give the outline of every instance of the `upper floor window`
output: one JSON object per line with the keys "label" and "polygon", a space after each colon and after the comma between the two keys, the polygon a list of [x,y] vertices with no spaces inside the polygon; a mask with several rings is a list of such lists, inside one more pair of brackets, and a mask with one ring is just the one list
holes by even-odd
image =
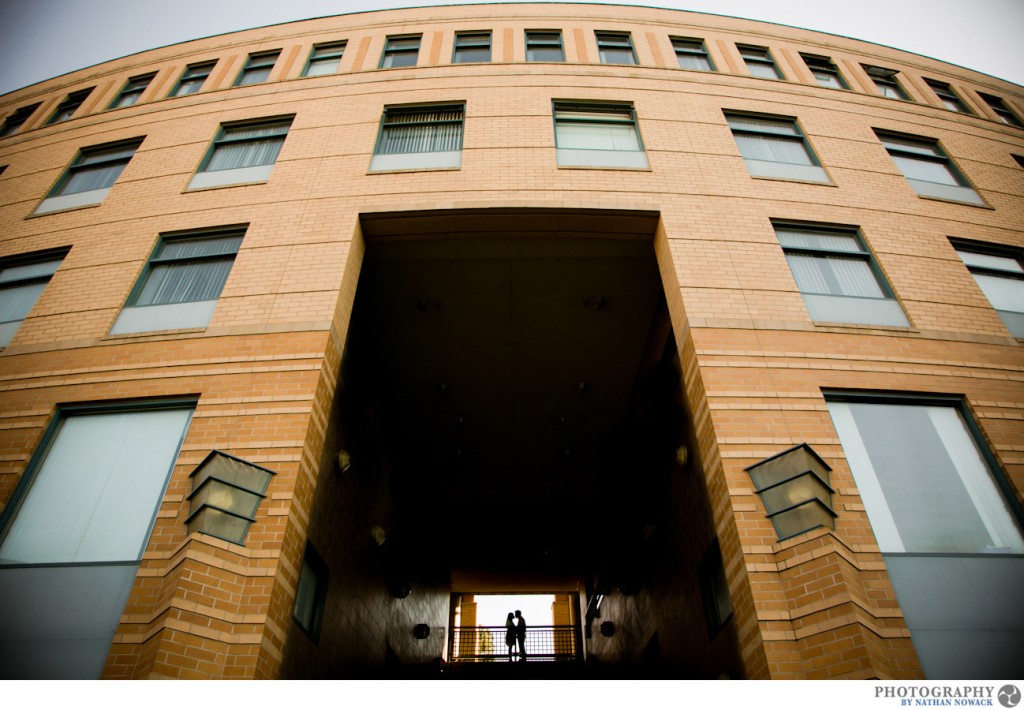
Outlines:
{"label": "upper floor window", "polygon": [[830,58],[822,56],[805,54],[801,53],[801,56],[817,82],[821,86],[826,88],[849,89],[848,85],[840,73],[838,68]]}
{"label": "upper floor window", "polygon": [[201,328],[207,326],[229,274],[247,228],[241,226],[185,234],[161,236],[159,243],[110,332],[118,334],[185,328]]}
{"label": "upper floor window", "polygon": [[575,103],[558,101],[553,103],[557,162],[560,167],[648,168],[648,164],[637,125],[636,116],[632,104]]}
{"label": "upper floor window", "polygon": [[234,82],[234,87],[257,84],[267,81],[275,65],[280,54],[280,50],[270,51],[250,54],[243,68]]}
{"label": "upper floor window", "polygon": [[1011,154],[1011,155],[1018,164],[1019,165],[1023,168],[1024,168],[1024,156],[1017,155],[1015,154]]}
{"label": "upper floor window", "polygon": [[79,91],[70,93],[58,106],[47,122],[48,124],[53,124],[69,120],[92,92],[93,88],[91,87]]}
{"label": "upper floor window", "polygon": [[21,107],[16,110],[6,118],[0,130],[0,137],[6,137],[15,134],[32,115],[41,103],[36,103],[30,105]]}
{"label": "upper floor window", "polygon": [[854,323],[868,325],[909,326],[908,322],[857,230],[853,228],[832,226],[777,223],[773,224],[778,239],[812,320],[820,322]]}
{"label": "upper floor window", "polygon": [[726,117],[742,156],[750,174],[756,177],[770,177],[828,183],[829,179],[797,124],[794,118],[775,116],[760,116],[726,113]]}
{"label": "upper floor window", "polygon": [[877,135],[890,155],[909,183],[919,195],[969,203],[976,205],[985,204],[934,139],[885,132],[876,130]]}
{"label": "upper floor window", "polygon": [[1024,338],[1024,258],[1020,249],[955,241],[954,246],[958,254],[974,278],[979,287],[1014,336],[1018,338]]}
{"label": "upper floor window", "polygon": [[563,62],[565,58],[562,41],[561,31],[547,31],[527,30],[525,35],[526,49],[526,61],[531,62]]}
{"label": "upper floor window", "polygon": [[610,32],[595,32],[599,56],[602,64],[616,64],[635,65],[637,62],[631,39],[630,33]]}
{"label": "upper floor window", "polygon": [[60,265],[67,251],[49,252],[21,256],[0,261],[0,347],[6,347]]}
{"label": "upper floor window", "polygon": [[460,168],[461,161],[464,109],[463,103],[450,105],[404,106],[386,107],[382,118],[380,133],[370,166],[371,171],[453,168]]}
{"label": "upper floor window", "polygon": [[134,105],[139,99],[150,83],[155,75],[155,73],[130,78],[114,100],[107,108],[112,109]]}
{"label": "upper floor window", "polygon": [[293,611],[293,619],[314,642],[318,641],[326,602],[328,579],[328,568],[312,546],[308,541],[299,577]]}
{"label": "upper floor window", "polygon": [[466,33],[456,33],[453,52],[453,63],[478,63],[491,61],[491,32],[464,32]]}
{"label": "upper floor window", "polygon": [[333,74],[337,71],[347,45],[345,41],[335,42],[315,45],[312,49],[309,59],[302,75],[307,76],[317,76]]}
{"label": "upper floor window", "polygon": [[57,183],[47,198],[42,201],[35,211],[36,215],[69,208],[87,206],[101,203],[142,142],[142,137],[129,140],[82,149]]}
{"label": "upper floor window", "polygon": [[189,184],[189,188],[198,188],[261,182],[268,180],[292,122],[293,116],[226,124],[222,125],[199,169]]}
{"label": "upper floor window", "polygon": [[417,66],[421,35],[417,35],[396,37],[387,37],[380,64],[380,68],[389,68]]}
{"label": "upper floor window", "polygon": [[737,47],[746,65],[751,76],[770,79],[782,79],[783,77],[768,49],[763,47],[747,46],[738,45]]}
{"label": "upper floor window", "polygon": [[216,63],[215,61],[210,61],[196,64],[188,65],[180,78],[171,95],[177,97],[192,94],[200,91]]}
{"label": "upper floor window", "polygon": [[909,96],[900,84],[896,77],[899,72],[895,70],[866,65],[862,65],[865,71],[873,82],[881,95],[885,97],[903,100],[909,100]]}
{"label": "upper floor window", "polygon": [[948,83],[927,79],[923,80],[928,84],[939,99],[946,108],[952,111],[968,114],[972,113],[965,104]]}
{"label": "upper floor window", "polygon": [[702,71],[714,71],[715,67],[706,49],[703,40],[690,38],[678,38],[672,37],[671,42],[680,68],[684,69]]}
{"label": "upper floor window", "polygon": [[992,110],[1002,122],[1008,125],[1018,127],[1024,127],[1024,123],[1007,105],[1001,98],[980,92],[978,92],[979,95]]}

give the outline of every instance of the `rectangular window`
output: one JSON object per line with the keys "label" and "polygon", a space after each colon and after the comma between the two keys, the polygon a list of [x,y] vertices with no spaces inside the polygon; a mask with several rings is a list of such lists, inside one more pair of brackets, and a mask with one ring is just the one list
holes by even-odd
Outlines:
{"label": "rectangular window", "polygon": [[968,114],[972,113],[948,83],[927,79],[923,80],[929,85],[939,99],[946,108],[952,111]]}
{"label": "rectangular window", "polygon": [[161,236],[158,245],[111,330],[111,334],[133,333],[184,328],[202,328],[208,324],[231,269],[246,230],[243,226],[182,234]]}
{"label": "rectangular window", "polygon": [[671,38],[671,42],[675,52],[680,68],[699,71],[715,71],[714,65],[706,49],[703,40],[691,38]]}
{"label": "rectangular window", "polygon": [[595,32],[599,57],[602,64],[612,64],[633,65],[637,64],[636,56],[632,44],[630,33],[604,32]]}
{"label": "rectangular window", "polygon": [[1024,338],[1024,259],[1019,249],[1003,248],[993,245],[983,245],[964,243],[955,241],[954,245],[959,256],[973,276],[979,287],[1000,316],[1011,333],[1018,338]]}
{"label": "rectangular window", "polygon": [[61,252],[50,252],[17,257],[0,262],[0,347],[7,347],[26,316],[32,308],[66,255],[66,250]]}
{"label": "rectangular window", "polygon": [[853,323],[867,325],[908,326],[908,321],[881,274],[857,229],[818,225],[797,225],[778,223],[773,225],[797,285],[800,290],[812,320],[819,322]]}
{"label": "rectangular window", "polygon": [[216,64],[215,60],[210,62],[188,65],[180,78],[171,95],[175,97],[189,95],[200,91]]}
{"label": "rectangular window", "polygon": [[555,102],[553,106],[557,162],[560,167],[648,168],[648,164],[639,132],[635,113],[632,104],[601,104],[562,102]]}
{"label": "rectangular window", "polygon": [[525,34],[526,50],[526,62],[565,62],[561,31],[532,31],[528,30]]}
{"label": "rectangular window", "polygon": [[896,78],[899,71],[866,65],[861,65],[875,85],[881,95],[888,98],[893,98],[903,100],[909,100],[909,97]]}
{"label": "rectangular window", "polygon": [[1007,105],[1001,98],[980,92],[978,92],[979,95],[1002,122],[1008,125],[1018,127],[1024,127],[1024,123]]}
{"label": "rectangular window", "polygon": [[730,596],[719,544],[716,538],[698,564],[698,575],[709,639],[713,639],[724,626],[733,613]]}
{"label": "rectangular window", "polygon": [[876,134],[896,164],[912,187],[920,196],[940,198],[977,205],[984,205],[983,201],[953,164],[936,140],[914,136],[887,133],[876,129]]}
{"label": "rectangular window", "polygon": [[453,63],[478,63],[491,61],[491,32],[468,32],[466,33],[456,33],[453,52]]}
{"label": "rectangular window", "polygon": [[412,67],[417,65],[421,36],[417,34],[412,36],[394,37],[387,37],[380,64],[380,68]]}
{"label": "rectangular window", "polygon": [[155,75],[155,73],[130,78],[112,103],[108,106],[108,110],[118,108],[131,106],[135,104],[146,89]]}
{"label": "rectangular window", "polygon": [[346,41],[340,41],[315,45],[312,50],[302,76],[322,76],[336,73],[347,45]]}
{"label": "rectangular window", "polygon": [[0,129],[0,137],[5,137],[13,135],[19,131],[40,105],[40,103],[36,103],[31,105],[21,107],[8,116]]}
{"label": "rectangular window", "polygon": [[70,119],[91,93],[94,88],[90,88],[75,92],[69,94],[58,106],[47,122],[48,125],[62,122]]}
{"label": "rectangular window", "polygon": [[46,199],[42,201],[34,214],[42,214],[59,210],[98,204],[102,202],[142,142],[142,137],[132,140],[82,149]]}
{"label": "rectangular window", "polygon": [[328,580],[328,568],[311,544],[307,543],[306,549],[299,577],[293,611],[293,618],[314,643],[318,641],[322,624],[326,600]]}
{"label": "rectangular window", "polygon": [[832,88],[848,90],[850,88],[840,73],[837,67],[829,57],[805,54],[800,53],[802,58],[820,86],[827,88]]}
{"label": "rectangular window", "polygon": [[778,80],[784,78],[778,69],[775,62],[768,49],[763,47],[747,46],[738,46],[737,47],[746,65],[751,76],[762,78]]}
{"label": "rectangular window", "polygon": [[457,168],[461,166],[464,108],[463,104],[385,107],[379,136],[370,167],[371,171]]}
{"label": "rectangular window", "polygon": [[191,180],[188,187],[192,189],[263,182],[268,180],[292,122],[292,117],[279,118],[228,124],[222,125],[198,171]]}
{"label": "rectangular window", "polygon": [[266,82],[270,75],[280,54],[280,50],[267,51],[269,52],[253,53],[248,56],[246,63],[234,82],[234,87],[258,84]]}
{"label": "rectangular window", "polygon": [[750,174],[755,177],[768,177],[828,183],[829,179],[793,118],[774,116],[757,116],[725,113],[728,123]]}

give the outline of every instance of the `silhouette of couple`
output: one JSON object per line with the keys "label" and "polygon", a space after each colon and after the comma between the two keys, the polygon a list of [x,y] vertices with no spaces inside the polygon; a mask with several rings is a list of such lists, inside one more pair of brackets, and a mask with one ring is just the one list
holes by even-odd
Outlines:
{"label": "silhouette of couple", "polygon": [[509,662],[513,660],[514,653],[514,649],[518,643],[519,661],[526,661],[525,645],[526,629],[527,628],[525,620],[520,610],[516,610],[514,614],[510,612],[507,616],[506,625],[506,643],[508,647]]}

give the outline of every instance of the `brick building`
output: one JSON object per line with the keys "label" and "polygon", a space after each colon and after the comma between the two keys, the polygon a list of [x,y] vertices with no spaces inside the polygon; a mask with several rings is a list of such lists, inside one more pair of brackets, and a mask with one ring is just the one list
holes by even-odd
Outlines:
{"label": "brick building", "polygon": [[504,591],[553,593],[574,663],[543,666],[550,675],[697,678],[978,678],[1021,677],[1024,465],[1024,89],[933,59],[842,37],[739,19],[649,8],[589,5],[503,4],[393,10],[305,20],[162,47],[67,74],[0,97],[0,644],[5,677],[202,678],[402,677],[459,674],[455,620],[472,627],[476,595]]}

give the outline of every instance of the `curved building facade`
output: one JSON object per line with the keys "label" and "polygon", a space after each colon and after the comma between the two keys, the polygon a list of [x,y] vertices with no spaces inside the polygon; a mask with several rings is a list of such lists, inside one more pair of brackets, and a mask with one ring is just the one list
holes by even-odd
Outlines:
{"label": "curved building facade", "polygon": [[[648,8],[543,3],[434,7],[323,17],[165,46],[63,75],[0,97],[0,644],[7,678],[651,677],[686,678],[1021,678],[1024,462],[1024,88],[950,64],[853,39],[734,18]],[[531,618],[525,664],[505,664],[504,633],[478,619],[478,601],[492,593],[552,594],[552,620]]]}

